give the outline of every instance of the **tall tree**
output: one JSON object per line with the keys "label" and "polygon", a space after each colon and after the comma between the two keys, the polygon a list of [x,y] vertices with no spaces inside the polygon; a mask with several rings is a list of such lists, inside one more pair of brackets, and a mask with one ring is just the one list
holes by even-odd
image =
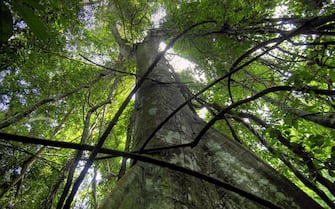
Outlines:
{"label": "tall tree", "polygon": [[[178,1],[116,1],[69,3],[63,5],[61,1],[43,3],[5,1],[1,7],[8,10],[14,22],[12,31],[13,37],[2,43],[3,56],[1,73],[3,84],[1,112],[2,163],[1,204],[6,207],[68,208],[72,207],[105,208],[262,208],[334,208],[334,143],[332,139],[334,132],[334,60],[333,56],[335,15],[332,3],[325,1]],[[172,52],[193,61],[195,68],[179,72],[168,56]],[[65,6],[63,17],[55,15],[56,10]],[[207,117],[199,118],[199,110],[207,110]],[[23,145],[17,142],[46,145],[42,147]],[[17,51],[5,48],[18,43]],[[104,201],[98,204],[97,197],[105,196]],[[63,18],[78,15],[78,19]],[[54,150],[45,146],[64,148]],[[66,148],[72,148],[77,152],[69,152]],[[43,47],[49,40],[50,48]],[[162,15],[160,22],[154,19]]]}

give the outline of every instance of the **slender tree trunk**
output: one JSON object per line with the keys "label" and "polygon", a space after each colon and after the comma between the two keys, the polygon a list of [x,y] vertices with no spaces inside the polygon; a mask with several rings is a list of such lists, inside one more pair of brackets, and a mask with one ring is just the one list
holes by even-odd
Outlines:
{"label": "slender tree trunk", "polygon": [[[214,129],[210,129],[195,148],[183,148],[167,150],[150,156],[179,165],[221,180],[271,202],[282,208],[322,208],[295,186],[242,146]],[[224,208],[265,208],[250,200],[206,182],[179,172],[141,162],[137,162],[121,179],[116,187],[106,199],[102,208],[122,209],[167,208],[183,209]],[[136,118],[133,150],[139,150],[148,137],[157,126],[163,120],[177,107],[185,101],[178,86],[174,84],[161,84],[147,80],[136,95]],[[159,147],[187,143],[192,141],[205,124],[189,107],[185,107],[166,123],[157,133],[147,146],[147,148]],[[137,67],[139,76],[144,73],[157,55],[160,38],[152,32],[137,48],[136,53]],[[164,82],[174,82],[168,63],[163,59],[157,65],[150,78]]]}

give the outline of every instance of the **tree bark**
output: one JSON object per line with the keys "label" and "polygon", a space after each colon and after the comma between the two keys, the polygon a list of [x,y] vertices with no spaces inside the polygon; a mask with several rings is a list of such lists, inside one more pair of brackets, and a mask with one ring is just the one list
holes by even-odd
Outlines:
{"label": "tree bark", "polygon": [[[309,208],[313,209],[321,207],[289,181],[280,175],[276,171],[238,143],[214,129],[210,129],[197,146],[193,148],[188,147],[166,150],[150,155],[153,157],[179,165],[221,180],[268,201],[282,208]],[[105,201],[101,208],[125,209],[164,208],[186,209],[219,208],[267,208],[237,194],[198,179],[179,172],[137,161],[121,179]],[[177,107],[185,101],[178,86],[174,84],[163,84],[147,79],[136,95],[136,119],[135,124],[133,150],[139,150],[150,135],[163,120]],[[151,148],[191,143],[205,124],[189,107],[185,106],[158,131],[146,147]],[[143,75],[158,53],[158,46],[161,40],[156,33],[152,31],[136,49],[137,75]],[[156,66],[154,70],[150,75],[151,79],[169,83],[174,81],[167,61],[163,59]]]}

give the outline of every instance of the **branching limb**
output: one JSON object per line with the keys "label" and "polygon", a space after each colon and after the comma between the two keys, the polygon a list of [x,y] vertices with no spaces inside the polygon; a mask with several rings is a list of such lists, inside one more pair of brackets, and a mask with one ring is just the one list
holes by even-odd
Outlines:
{"label": "branching limb", "polygon": [[223,118],[227,124],[232,134],[234,140],[238,142],[238,143],[242,143],[242,142],[237,134],[235,130],[230,123],[227,117],[225,115],[224,118]]}
{"label": "branching limb", "polygon": [[[137,78],[141,78],[143,76],[138,75],[135,73],[128,72],[124,71],[118,70],[114,68],[107,67],[98,63],[97,63],[90,59],[80,54],[81,57],[85,60],[93,64],[94,65],[107,70],[113,72],[122,74],[130,76],[133,76]],[[169,85],[176,84],[178,85],[183,83],[181,82],[163,82],[158,80],[152,79],[147,77],[146,80],[149,80],[158,84],[165,85]]]}
{"label": "branching limb", "polygon": [[[298,109],[293,108],[279,101],[274,99],[267,96],[263,96],[262,99],[265,101],[270,103],[287,112],[298,117],[315,123],[329,128],[335,129],[335,121],[331,119],[335,117],[335,113],[330,112],[328,113],[313,113]],[[300,92],[307,93],[311,93],[329,96],[333,96],[335,91],[333,90],[320,90],[314,91],[313,89],[305,88],[306,89]],[[241,83],[238,83],[246,89],[254,93],[256,93],[257,92],[253,89]]]}
{"label": "branching limb", "polygon": [[[197,145],[202,137],[207,131],[211,126],[213,126],[216,121],[222,119],[224,116],[224,114],[230,112],[234,108],[238,106],[252,101],[257,99],[261,97],[263,98],[266,94],[278,91],[290,91],[313,92],[314,94],[331,95],[335,95],[335,91],[324,90],[320,89],[308,88],[307,87],[303,88],[299,88],[287,86],[279,86],[275,87],[269,88],[258,93],[253,96],[243,100],[238,101],[223,109],[219,107],[213,107],[218,111],[220,111],[212,120],[208,122],[206,126],[200,131],[198,135],[193,142],[182,144],[168,146],[149,149],[144,149],[146,145],[153,137],[163,126],[170,118],[186,105],[191,98],[183,103],[168,116],[165,120],[161,122],[147,139],[146,143],[142,147],[139,151],[135,151],[135,153],[152,153],[159,152],[163,150],[180,148],[187,147],[193,147]],[[192,98],[197,96],[199,94],[195,94]]]}
{"label": "branching limb", "polygon": [[[128,125],[127,132],[127,136],[125,146],[125,152],[129,152],[132,139],[132,135],[134,130],[135,116],[135,112],[133,111],[131,115],[129,124]],[[126,166],[128,158],[123,157],[122,160],[120,168],[118,175],[118,180],[125,174],[126,170]]]}

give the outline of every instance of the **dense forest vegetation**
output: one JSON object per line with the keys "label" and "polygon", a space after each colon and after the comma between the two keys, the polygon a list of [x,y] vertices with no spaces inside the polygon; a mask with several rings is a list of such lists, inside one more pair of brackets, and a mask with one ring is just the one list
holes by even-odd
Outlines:
{"label": "dense forest vegetation", "polygon": [[93,208],[129,209],[134,208],[173,208],[180,209],[217,208],[335,208],[335,25],[335,0],[103,0],[99,1],[83,0],[2,0],[1,5],[0,62],[0,208]]}

